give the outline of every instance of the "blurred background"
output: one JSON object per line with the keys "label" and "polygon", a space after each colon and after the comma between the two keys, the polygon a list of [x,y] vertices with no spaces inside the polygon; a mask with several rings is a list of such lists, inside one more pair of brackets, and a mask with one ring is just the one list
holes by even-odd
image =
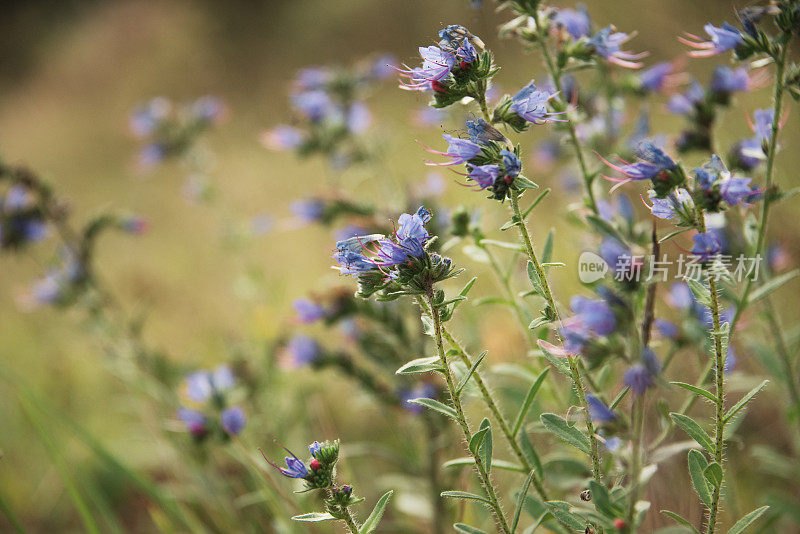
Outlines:
{"label": "blurred background", "polygon": [[[260,132],[288,119],[286,92],[297,69],[320,64],[349,64],[371,54],[388,53],[413,64],[417,46],[430,44],[441,26],[463,23],[496,53],[501,88],[512,93],[532,78],[542,77],[538,55],[524,53],[516,42],[497,39],[497,26],[509,17],[488,5],[476,11],[466,0],[306,0],[254,2],[241,1],[92,1],[6,2],[0,20],[0,158],[9,163],[23,163],[43,175],[68,200],[78,222],[104,206],[125,209],[148,218],[150,227],[143,237],[106,236],[99,250],[101,274],[128,309],[146,310],[145,338],[188,367],[217,365],[239,344],[266,342],[279,333],[291,314],[291,300],[340,281],[329,267],[333,235],[317,227],[272,231],[243,248],[230,235],[260,213],[279,218],[288,216],[290,201],[326,190],[331,173],[324,161],[300,161],[290,154],[270,152],[259,143]],[[151,468],[170,458],[156,458],[153,437],[138,424],[146,408],[120,392],[121,382],[104,370],[100,345],[78,325],[80,318],[46,308],[26,312],[18,303],[28,283],[43,270],[35,253],[0,260],[0,358],[5,366],[85,427],[130,465]],[[155,96],[188,100],[212,94],[227,102],[227,121],[203,139],[211,155],[210,172],[219,200],[210,206],[185,201],[185,169],[170,163],[144,173],[136,166],[137,143],[127,129],[130,109]],[[80,531],[44,445],[20,410],[14,390],[0,382],[0,492],[33,532]],[[630,49],[650,51],[649,64],[678,57],[686,50],[674,37],[684,31],[700,33],[704,21],[731,20],[735,1],[603,0],[588,6],[597,27],[613,22],[621,31],[639,31]],[[459,128],[459,120],[424,129],[414,124],[411,117],[428,102],[425,95],[402,92],[390,80],[377,88],[370,100],[376,132],[388,148],[384,160],[393,180],[411,184],[425,180],[424,154],[415,140],[437,147],[442,129]],[[513,359],[521,337],[509,327],[504,311],[481,322],[481,340],[497,359]],[[726,146],[749,131],[744,112],[768,105],[768,88],[740,97],[740,108],[722,117],[720,144]],[[795,200],[774,209],[771,230],[795,259],[799,253]],[[797,120],[788,121],[776,180],[787,188],[800,182],[793,171],[799,164]],[[78,477],[102,477],[90,451],[63,433],[56,445]],[[381,195],[371,182],[375,169],[348,170],[341,182],[358,194]],[[576,200],[558,184],[537,179],[556,190],[538,216],[551,221],[564,215],[558,208]],[[484,197],[452,186],[447,178],[446,204],[485,207]],[[776,297],[787,324],[799,319],[796,283]],[[341,437],[369,435],[359,422],[357,417],[340,412],[334,425]],[[682,123],[656,102],[651,109],[655,130],[677,131]],[[555,257],[570,264],[580,251],[567,232],[556,241]],[[310,407],[320,405],[309,374],[290,387]],[[118,489],[121,506],[135,525],[143,513],[122,487]],[[578,292],[577,273],[570,270],[557,275],[560,294]],[[705,82],[714,63],[694,61],[687,67]],[[753,434],[770,430],[770,418],[748,418]],[[524,151],[538,134],[520,136]],[[388,207],[402,208],[397,199],[381,198]],[[693,500],[684,486],[676,500]],[[0,532],[11,529],[0,516]]]}

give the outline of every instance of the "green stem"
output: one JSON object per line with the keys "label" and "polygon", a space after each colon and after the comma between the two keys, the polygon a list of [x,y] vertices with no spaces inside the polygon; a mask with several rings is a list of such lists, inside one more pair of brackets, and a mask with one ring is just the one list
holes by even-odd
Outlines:
{"label": "green stem", "polygon": [[[713,322],[714,361],[715,393],[716,398],[715,407],[715,444],[714,459],[722,468],[724,481],[724,466],[723,462],[724,452],[724,372],[725,356],[722,349],[722,335],[721,331],[719,297],[716,281],[713,275],[707,275],[711,300],[711,310]],[[717,519],[722,483],[714,487],[714,489],[706,517],[707,523],[707,534],[713,534],[716,530]],[[706,233],[705,216],[701,209],[698,213],[697,227],[701,233]]]}
{"label": "green stem", "polygon": [[644,400],[644,395],[634,395],[631,411],[631,420],[633,424],[632,435],[631,463],[630,474],[630,487],[629,504],[627,512],[627,525],[631,532],[635,532],[634,522],[635,516],[635,507],[639,497],[640,485],[639,481],[641,469],[641,461],[642,449],[641,444],[643,435],[645,411]]}
{"label": "green stem", "polygon": [[[583,152],[581,143],[578,138],[575,126],[572,121],[565,122],[565,124],[576,153],[576,157],[582,174],[587,196],[587,204],[594,214],[598,213],[596,201],[592,186],[593,182],[593,178],[588,169]],[[564,100],[561,79],[561,71],[556,65],[544,40],[543,36],[539,35],[538,40],[548,71],[554,82],[555,87],[559,94],[559,98],[567,110],[568,103]]]}
{"label": "green stem", "polygon": [[[522,238],[525,250],[541,283],[544,298],[552,312],[560,323],[561,318],[557,308],[544,270],[536,256],[528,230],[519,208],[518,192],[512,191],[510,198],[511,208]],[[568,358],[572,381],[581,406],[584,412],[587,430],[589,436],[591,447],[592,468],[593,478],[599,482],[602,478],[600,467],[599,447],[594,427],[589,413],[585,390],[579,369],[574,358],[571,354]]]}
{"label": "green stem", "polygon": [[520,326],[532,347],[535,347],[536,337],[532,330],[529,328],[530,320],[526,315],[513,291],[509,278],[504,272],[493,252],[487,247],[476,242],[476,246],[484,250],[489,258],[491,267],[494,270],[500,286],[505,294],[505,297],[511,304]]}
{"label": "green stem", "polygon": [[[440,363],[442,367],[451,401],[456,413],[456,419],[464,435],[465,440],[468,445],[472,436],[459,396],[456,392],[456,388],[453,377],[446,359],[446,354],[444,348],[441,319],[439,312],[434,306],[433,297],[433,288],[431,287],[426,294],[427,302],[421,298],[418,299],[423,310],[427,312],[433,321],[435,337]],[[479,477],[497,522],[504,533],[512,534],[504,515],[487,470],[478,454],[471,451]]]}
{"label": "green stem", "polygon": [[343,520],[346,524],[349,530],[353,534],[359,534],[359,528],[357,524],[350,513],[349,508],[345,505],[342,509]]}

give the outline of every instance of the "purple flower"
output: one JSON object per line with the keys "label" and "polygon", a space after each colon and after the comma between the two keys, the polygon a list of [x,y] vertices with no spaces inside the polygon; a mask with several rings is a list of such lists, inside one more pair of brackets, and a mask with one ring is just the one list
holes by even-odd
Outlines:
{"label": "purple flower", "polygon": [[451,70],[455,65],[456,57],[451,53],[447,52],[436,46],[431,46],[427,47],[419,47],[419,53],[423,60],[422,66],[411,69],[397,69],[402,79],[400,87],[409,90],[418,90],[425,91],[433,88],[433,83],[438,82],[449,75]]}
{"label": "purple flower", "polygon": [[728,346],[728,349],[724,364],[723,371],[725,373],[729,373],[733,371],[738,361],[733,349],[731,346]]}
{"label": "purple flower", "polygon": [[461,139],[447,134],[443,134],[443,138],[448,142],[448,147],[446,152],[440,152],[427,148],[429,152],[451,158],[451,162],[440,163],[426,162],[427,165],[441,166],[454,165],[459,165],[465,163],[482,152],[481,146],[478,144],[466,139]]}
{"label": "purple flower", "polygon": [[290,206],[290,209],[295,216],[305,223],[312,223],[318,221],[323,217],[325,209],[325,205],[323,201],[319,199],[310,198],[293,201]]}
{"label": "purple flower", "polygon": [[562,122],[566,122],[568,119],[560,119],[556,117],[568,112],[552,112],[547,110],[547,105],[550,100],[555,97],[557,93],[541,90],[536,87],[532,79],[531,82],[512,97],[512,102],[510,109],[512,110],[525,120],[534,124],[544,124],[551,121]]}
{"label": "purple flower", "polygon": [[168,151],[165,145],[158,143],[149,143],[141,149],[137,157],[138,165],[144,169],[152,168],[166,158]]}
{"label": "purple flower", "polygon": [[615,273],[615,278],[619,280],[632,280],[635,273],[642,266],[640,258],[634,258],[630,249],[625,245],[616,239],[611,238],[604,239],[599,248],[599,254],[607,264],[610,270]]}
{"label": "purple flower", "polygon": [[719,66],[715,68],[710,87],[713,92],[720,93],[729,93],[747,91],[751,89],[753,85],[746,67],[742,67],[737,69],[732,69],[726,66]]}
{"label": "purple flower", "polygon": [[586,394],[586,400],[590,417],[595,422],[606,423],[612,421],[617,418],[617,415],[597,397],[591,394]]}
{"label": "purple flower", "polygon": [[426,106],[418,110],[414,113],[413,123],[418,126],[428,127],[429,126],[436,126],[442,124],[447,117],[447,113],[444,109],[431,107],[432,106]]}
{"label": "purple flower", "polygon": [[499,166],[492,164],[477,166],[469,165],[469,179],[473,181],[482,189],[492,186],[496,181],[500,171]]}
{"label": "purple flower", "polygon": [[263,133],[261,137],[261,143],[266,147],[272,150],[281,151],[293,150],[299,147],[304,141],[303,133],[299,129],[286,125],[279,125],[274,128]]}
{"label": "purple flower", "polygon": [[754,119],[752,125],[752,127],[757,139],[762,142],[770,140],[772,135],[772,125],[775,117],[773,109],[760,109],[753,112]]}
{"label": "purple flower", "polygon": [[672,113],[680,115],[688,115],[694,111],[696,105],[702,101],[705,97],[705,91],[697,80],[693,80],[685,93],[672,96],[667,105],[668,110]]}
{"label": "purple flower", "polygon": [[307,67],[298,71],[294,83],[297,88],[304,91],[314,90],[323,88],[332,78],[332,73],[323,67]]}
{"label": "purple flower", "polygon": [[557,27],[564,28],[575,41],[583,37],[588,37],[590,32],[591,22],[585,5],[578,4],[578,10],[568,9],[559,9],[553,18],[553,22]]}
{"label": "purple flower", "polygon": [[394,71],[391,65],[396,64],[396,59],[394,55],[390,54],[383,54],[376,60],[372,64],[370,71],[371,76],[377,79],[386,79],[390,77]]}
{"label": "purple flower", "polygon": [[188,375],[185,380],[188,395],[190,399],[196,402],[204,402],[213,395],[217,395],[234,387],[235,383],[235,378],[229,367],[225,365],[220,365],[213,372],[205,370],[196,371]]}
{"label": "purple flower", "polygon": [[372,120],[370,111],[363,102],[354,102],[351,106],[347,115],[347,127],[350,132],[354,134],[360,134],[365,132],[368,128]]}
{"label": "purple flower", "polygon": [[594,48],[597,53],[608,61],[622,67],[634,69],[642,68],[643,64],[637,60],[647,56],[647,53],[634,54],[627,51],[620,50],[621,45],[630,38],[628,34],[619,32],[614,32],[612,27],[609,26],[598,31],[587,43]]}
{"label": "purple flower", "polygon": [[624,384],[629,387],[638,395],[643,395],[647,389],[653,385],[655,377],[660,373],[661,367],[660,363],[653,352],[648,348],[643,351],[642,358],[642,362],[631,367],[624,375]]}
{"label": "purple flower", "polygon": [[598,212],[601,218],[602,219],[611,222],[616,215],[620,215],[627,222],[632,223],[634,218],[633,206],[631,204],[627,196],[623,195],[617,195],[615,205],[608,201],[602,200],[597,202]]}
{"label": "purple flower", "polygon": [[189,432],[196,437],[202,437],[207,431],[205,415],[196,410],[185,408],[180,408],[178,411],[178,417],[184,424]]}
{"label": "purple flower", "polygon": [[623,162],[623,165],[619,165],[613,164],[603,158],[603,161],[610,167],[626,176],[631,180],[635,180],[652,179],[661,173],[670,171],[676,168],[675,162],[660,148],[656,146],[654,142],[646,140],[639,144],[636,150],[636,156],[640,161],[633,163],[629,163]]}
{"label": "purple flower", "polygon": [[721,252],[721,244],[717,237],[712,233],[708,232],[709,233],[699,233],[693,236],[694,245],[691,250],[692,254],[698,256],[700,262],[706,262]]}
{"label": "purple flower", "polygon": [[142,235],[149,229],[149,222],[146,218],[139,216],[131,216],[129,217],[125,217],[120,223],[121,230],[134,235]]}
{"label": "purple flower", "polygon": [[309,90],[293,95],[291,99],[293,106],[310,120],[316,122],[320,121],[329,116],[333,113],[334,109],[330,96],[324,91],[320,90]]}
{"label": "purple flower", "polygon": [[293,305],[297,318],[301,323],[306,324],[312,323],[325,317],[326,315],[326,311],[324,307],[308,299],[301,298],[294,301]]}
{"label": "purple flower", "polygon": [[729,205],[733,206],[738,204],[752,195],[753,191],[750,185],[752,178],[740,177],[735,177],[729,176],[720,182],[720,193],[722,197]]}
{"label": "purple flower", "polygon": [[27,188],[18,184],[16,184],[8,190],[2,203],[6,212],[13,212],[23,210],[29,207],[33,202],[32,194]]}
{"label": "purple flower", "polygon": [[159,127],[161,122],[167,118],[172,110],[172,105],[166,98],[160,97],[155,97],[146,104],[138,107],[131,113],[129,125],[132,132],[137,138],[143,138],[152,135]]}
{"label": "purple flower", "polygon": [[500,153],[505,171],[506,176],[515,177],[520,174],[521,168],[521,162],[516,154],[504,148]]}
{"label": "purple flower", "polygon": [[361,274],[371,271],[377,267],[373,261],[367,258],[362,254],[346,248],[340,250],[334,254],[333,258],[339,265],[339,270],[342,275],[349,274],[355,277]]}
{"label": "purple flower", "polygon": [[239,435],[246,425],[246,418],[244,412],[241,407],[236,406],[225,409],[221,414],[221,421],[222,427],[229,435]]}
{"label": "purple flower", "polygon": [[670,321],[663,319],[659,318],[654,320],[654,325],[660,335],[666,338],[675,339],[678,335],[679,331],[677,325],[676,325]]}
{"label": "purple flower", "polygon": [[305,335],[297,334],[288,342],[287,347],[288,352],[291,357],[291,366],[295,368],[311,364],[318,359],[321,353],[321,349],[315,340]]}
{"label": "purple flower", "polygon": [[285,476],[289,478],[303,479],[309,476],[309,471],[305,464],[294,455],[285,457],[286,468],[278,467],[272,464],[275,467]]}
{"label": "purple flower", "polygon": [[747,171],[755,169],[766,157],[763,151],[761,140],[756,137],[741,140],[732,147],[732,155],[735,160],[735,165],[742,169]]}
{"label": "purple flower", "polygon": [[642,71],[639,75],[639,81],[642,88],[647,91],[656,92],[661,91],[665,86],[673,69],[673,65],[669,62],[663,62],[657,64]]}
{"label": "purple flower", "polygon": [[711,24],[707,24],[703,27],[710,39],[706,40],[692,34],[686,34],[686,38],[679,38],[680,41],[695,49],[688,54],[693,57],[710,57],[724,52],[733,49],[743,42],[743,37],[738,29],[726,22],[720,27],[716,27]]}
{"label": "purple flower", "polygon": [[218,98],[213,96],[203,96],[195,101],[191,107],[191,114],[198,120],[205,123],[212,124],[216,123],[223,119],[226,112],[226,107],[224,102]]}
{"label": "purple flower", "polygon": [[671,192],[664,198],[657,198],[655,191],[649,191],[650,198],[653,204],[649,207],[653,215],[662,219],[672,219],[676,217],[678,213],[692,208],[694,204],[690,193],[685,188],[678,188]]}
{"label": "purple flower", "polygon": [[586,328],[597,335],[604,336],[611,334],[616,329],[616,318],[614,313],[610,306],[604,301],[593,300],[582,296],[574,296],[570,302],[570,307]]}

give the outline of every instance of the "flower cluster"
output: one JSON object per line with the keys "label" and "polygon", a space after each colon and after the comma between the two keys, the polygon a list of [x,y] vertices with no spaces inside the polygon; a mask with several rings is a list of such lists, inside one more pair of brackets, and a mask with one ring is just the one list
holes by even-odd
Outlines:
{"label": "flower cluster", "polygon": [[187,396],[195,408],[183,407],[179,409],[178,416],[195,440],[200,442],[216,431],[224,439],[240,434],[246,425],[246,419],[243,409],[239,406],[229,404],[231,393],[237,383],[230,368],[224,364],[212,370],[201,370],[193,372],[186,377],[184,383]]}
{"label": "flower cluster", "polygon": [[148,169],[169,158],[182,156],[190,150],[197,138],[225,118],[227,111],[226,105],[216,97],[204,96],[190,103],[177,106],[164,97],[157,97],[135,108],[131,114],[129,122],[130,129],[134,136],[145,143],[138,156],[138,163],[143,168]]}
{"label": "flower cluster", "polygon": [[0,249],[19,249],[31,243],[42,240],[48,235],[48,227],[44,212],[34,193],[27,187],[21,183],[14,183],[0,198]]}
{"label": "flower cluster", "polygon": [[333,481],[335,466],[339,456],[339,445],[338,441],[320,443],[315,441],[308,447],[311,458],[307,465],[288,449],[283,449],[290,454],[284,458],[287,467],[280,467],[264,456],[265,460],[285,477],[304,480],[308,489],[325,489],[330,487]]}

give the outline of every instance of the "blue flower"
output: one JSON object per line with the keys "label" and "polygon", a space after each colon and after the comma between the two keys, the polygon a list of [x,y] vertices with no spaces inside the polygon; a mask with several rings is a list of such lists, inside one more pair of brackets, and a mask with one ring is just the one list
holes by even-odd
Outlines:
{"label": "blue flower", "polygon": [[733,371],[738,361],[733,349],[731,346],[728,346],[728,349],[724,364],[723,371],[725,373],[729,373]]}
{"label": "blue flower", "polygon": [[688,54],[693,57],[710,57],[735,48],[744,41],[741,33],[738,29],[726,22],[720,27],[716,27],[709,23],[704,26],[704,30],[709,36],[710,40],[703,40],[699,37],[691,34],[686,34],[687,38],[679,38],[680,41],[695,49]]}
{"label": "blue flower", "polygon": [[322,448],[322,444],[316,441],[315,441],[309,445],[309,451],[312,457],[316,458],[316,456],[320,449]]}
{"label": "blue flower", "polygon": [[675,339],[678,335],[679,331],[677,325],[665,319],[658,318],[654,320],[654,325],[660,335],[666,338]]}
{"label": "blue flower", "polygon": [[234,406],[224,410],[221,414],[221,421],[222,427],[229,435],[239,435],[246,425],[246,418],[244,412],[240,406]]}
{"label": "blue flower", "polygon": [[468,166],[470,172],[469,173],[468,177],[478,185],[482,189],[493,186],[499,174],[500,170],[498,166],[493,164],[488,164],[479,166],[471,165]]}
{"label": "blue flower", "polygon": [[667,107],[670,112],[680,115],[688,115],[692,113],[697,105],[705,98],[705,91],[697,80],[692,80],[690,86],[683,94],[673,95],[668,102]]}
{"label": "blue flower", "polygon": [[638,395],[643,395],[648,388],[652,387],[655,377],[660,373],[661,367],[660,363],[653,352],[647,347],[643,352],[642,357],[642,362],[635,365],[628,369],[624,376],[624,384],[632,389],[632,391]]}
{"label": "blue flower", "polygon": [[606,423],[612,421],[617,418],[617,415],[597,397],[591,394],[586,394],[586,400],[590,417],[594,422]]}
{"label": "blue flower", "polygon": [[428,151],[435,154],[449,157],[451,161],[443,163],[434,163],[429,161],[425,164],[437,166],[459,165],[467,162],[482,152],[481,146],[470,140],[457,138],[447,134],[443,134],[444,140],[448,142],[448,147],[446,152],[441,152],[430,149]]}
{"label": "blue flower", "polygon": [[732,148],[732,155],[735,159],[735,165],[742,169],[747,171],[755,169],[760,163],[766,159],[760,139],[756,138],[749,138],[738,141]]}
{"label": "blue flower", "polygon": [[323,67],[314,66],[301,69],[297,73],[293,84],[299,89],[305,91],[321,89],[332,79],[333,75],[330,71]]}
{"label": "blue flower", "polygon": [[752,195],[753,191],[752,187],[750,186],[751,178],[743,177],[737,177],[729,176],[720,182],[720,193],[722,197],[729,205],[734,206],[747,199]]}
{"label": "blue flower", "polygon": [[505,171],[506,176],[515,177],[520,174],[521,168],[521,162],[517,155],[510,151],[504,148],[500,153]]}
{"label": "blue flower", "polygon": [[293,150],[302,145],[304,138],[302,131],[294,127],[286,125],[279,125],[274,128],[263,133],[261,137],[261,141],[263,145],[272,150],[281,151]]}
{"label": "blue flower", "polygon": [[290,205],[290,209],[295,216],[305,223],[312,223],[318,221],[323,217],[325,210],[325,205],[322,200],[310,198],[293,201]]}
{"label": "blue flower", "polygon": [[419,47],[419,53],[423,60],[422,66],[411,69],[397,69],[400,74],[402,79],[400,87],[409,90],[429,90],[433,88],[433,83],[438,82],[448,76],[455,65],[456,58],[453,54],[443,50],[436,46],[430,46],[428,47]]}
{"label": "blue flower", "polygon": [[577,4],[577,10],[569,9],[559,9],[553,18],[553,23],[558,27],[564,28],[575,41],[585,36],[588,37],[591,27],[591,23],[585,4]]}
{"label": "blue flower", "polygon": [[608,61],[622,67],[635,69],[643,67],[643,63],[636,61],[648,55],[646,53],[634,54],[627,51],[620,50],[621,45],[627,41],[630,37],[628,34],[620,32],[614,32],[613,28],[609,26],[598,31],[587,43],[594,48],[597,53]]}
{"label": "blue flower", "polygon": [[355,102],[351,105],[347,114],[346,123],[349,131],[354,134],[361,134],[367,130],[372,120],[371,114],[366,105],[362,102]]}
{"label": "blue flower", "polygon": [[599,254],[607,264],[611,272],[615,273],[615,278],[622,280],[631,280],[635,271],[641,268],[641,262],[640,258],[634,258],[630,249],[615,238],[606,238],[602,242],[599,248]]}
{"label": "blue flower", "polygon": [[386,79],[390,77],[395,70],[390,66],[396,62],[396,58],[391,54],[383,54],[371,64],[370,75],[378,79]]}
{"label": "blue flower", "polygon": [[227,390],[232,389],[235,385],[235,378],[229,367],[225,365],[219,365],[213,372],[205,370],[196,371],[188,375],[185,380],[187,391],[189,398],[196,402],[204,402],[213,395],[217,395]]}
{"label": "blue flower", "polygon": [[288,342],[287,347],[288,352],[291,357],[291,367],[299,367],[311,364],[319,358],[321,354],[321,350],[318,344],[314,339],[302,334],[297,334]]}
{"label": "blue flower", "polygon": [[324,90],[309,90],[293,95],[291,99],[293,106],[310,120],[316,122],[320,121],[334,113],[334,105],[329,95]]}
{"label": "blue flower", "polygon": [[570,302],[570,307],[584,325],[592,332],[603,337],[610,334],[616,329],[616,318],[614,313],[610,306],[604,301],[593,300],[582,296],[574,296]]}
{"label": "blue flower", "polygon": [[653,179],[663,172],[667,172],[676,168],[675,162],[660,148],[656,146],[654,142],[646,140],[640,143],[636,150],[636,156],[640,161],[633,163],[625,163],[622,165],[613,164],[603,158],[603,161],[610,167],[626,176],[631,180]]}
{"label": "blue flower", "polygon": [[129,125],[132,132],[136,137],[143,138],[152,135],[159,127],[162,121],[168,117],[172,110],[172,104],[166,98],[160,97],[156,97],[146,104],[138,107],[131,113]]}
{"label": "blue flower", "polygon": [[293,455],[285,457],[285,460],[287,467],[283,468],[278,467],[278,470],[285,476],[289,478],[302,479],[306,478],[309,474],[308,469],[303,462]]}
{"label": "blue flower", "polygon": [[196,119],[205,123],[213,124],[219,122],[224,116],[226,111],[226,107],[224,102],[218,98],[213,96],[203,96],[195,101],[191,107],[191,113]]}
{"label": "blue flower", "polygon": [[639,75],[639,81],[642,89],[653,92],[661,91],[665,86],[673,69],[673,65],[669,62],[663,62],[657,64],[642,71]]}
{"label": "blue flower", "polygon": [[401,405],[404,409],[413,414],[421,414],[425,409],[424,407],[418,404],[412,403],[409,401],[421,398],[427,398],[434,399],[438,396],[438,391],[436,387],[430,383],[424,382],[411,389],[402,389],[398,394]]}
{"label": "blue flower", "polygon": [[700,262],[707,262],[713,257],[719,254],[721,250],[721,245],[719,240],[711,231],[706,233],[699,233],[693,236],[694,245],[691,250],[692,254],[698,256]]}
{"label": "blue flower", "polygon": [[772,135],[772,126],[775,116],[773,109],[760,109],[755,111],[754,112],[753,129],[757,139],[758,139],[762,142],[769,141]]}
{"label": "blue flower", "polygon": [[324,307],[308,299],[296,299],[293,305],[297,318],[302,324],[307,324],[315,322],[325,317],[327,313]]}
{"label": "blue flower", "polygon": [[623,195],[618,195],[616,198],[616,204],[603,200],[597,202],[598,213],[602,219],[611,222],[616,215],[620,215],[627,223],[632,223],[634,218],[633,206],[631,204],[627,196]]}
{"label": "blue flower", "polygon": [[555,117],[568,112],[554,112],[548,111],[547,105],[550,100],[555,97],[557,93],[542,90],[538,89],[533,80],[512,97],[512,102],[510,109],[525,120],[534,124],[543,124],[551,121],[564,122],[568,119],[560,119]]}
{"label": "blue flower", "polygon": [[679,212],[692,208],[694,204],[690,193],[685,188],[678,188],[669,193],[665,198],[658,198],[655,191],[649,191],[650,198],[653,204],[649,207],[653,215],[662,219],[672,219],[676,217]]}
{"label": "blue flower", "polygon": [[752,83],[747,68],[743,67],[736,69],[732,69],[726,66],[717,66],[714,71],[710,87],[715,93],[729,93],[747,91],[752,88]]}

